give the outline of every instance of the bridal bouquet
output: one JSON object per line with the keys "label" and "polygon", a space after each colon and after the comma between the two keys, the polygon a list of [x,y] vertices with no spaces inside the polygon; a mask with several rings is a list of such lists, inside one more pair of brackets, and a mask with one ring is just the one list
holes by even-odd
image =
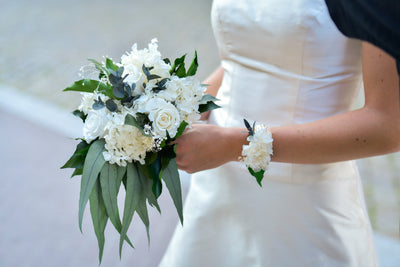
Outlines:
{"label": "bridal bouquet", "polygon": [[[147,203],[161,212],[157,200],[162,191],[162,179],[172,198],[181,222],[183,224],[181,186],[175,158],[175,146],[170,143],[181,135],[185,129],[200,118],[200,113],[217,108],[214,97],[204,94],[205,86],[193,77],[196,72],[198,65],[196,52],[188,69],[185,69],[185,55],[177,59],[171,64],[170,60],[162,58],[158,48],[157,40],[153,39],[146,49],[139,50],[135,44],[130,52],[123,55],[117,64],[107,57],[104,62],[90,60],[97,72],[98,79],[84,79],[77,81],[63,91],[82,91],[82,101],[80,107],[72,113],[83,120],[83,136],[73,155],[62,168],[74,168],[73,176],[82,174],[79,203],[79,226],[82,232],[82,221],[86,203],[90,202],[90,211],[99,249],[99,261],[101,262],[105,240],[104,233],[108,218],[120,235],[119,249],[120,257],[124,241],[133,247],[127,233],[135,211],[146,227],[149,239],[149,221]],[[125,198],[122,219],[119,213],[117,198],[121,185],[125,187]]]}

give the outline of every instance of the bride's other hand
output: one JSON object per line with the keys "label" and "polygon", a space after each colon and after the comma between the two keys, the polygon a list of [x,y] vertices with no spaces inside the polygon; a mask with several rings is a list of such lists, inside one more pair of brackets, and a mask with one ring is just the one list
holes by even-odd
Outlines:
{"label": "bride's other hand", "polygon": [[177,145],[177,154],[176,161],[179,169],[192,173],[217,167],[227,162],[237,160],[241,154],[242,146],[246,142],[247,133],[244,128],[226,128],[214,125],[206,124],[194,124],[191,128],[185,131],[183,135],[178,138],[175,142]]}

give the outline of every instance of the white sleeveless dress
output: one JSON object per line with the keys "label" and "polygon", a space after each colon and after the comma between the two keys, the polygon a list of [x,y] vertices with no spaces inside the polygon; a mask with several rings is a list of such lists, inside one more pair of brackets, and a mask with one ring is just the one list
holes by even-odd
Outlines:
{"label": "white sleeveless dress", "polygon": [[[231,162],[220,167],[194,174],[184,208],[184,227],[178,226],[160,266],[166,267],[303,266],[376,266],[375,253],[369,220],[365,207],[359,174],[353,161],[315,165],[272,163],[260,187],[242,163]],[[359,41],[348,39],[341,34],[330,19],[324,0],[214,0],[212,11],[212,22],[225,74],[218,95],[223,108],[212,112],[209,122],[225,127],[235,126],[243,127],[243,118],[274,126],[305,123],[348,111],[355,100],[361,86],[361,45]]]}

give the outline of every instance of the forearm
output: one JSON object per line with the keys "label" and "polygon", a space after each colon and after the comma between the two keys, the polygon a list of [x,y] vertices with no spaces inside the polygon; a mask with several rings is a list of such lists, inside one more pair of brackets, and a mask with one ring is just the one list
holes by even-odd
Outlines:
{"label": "forearm", "polygon": [[334,162],[361,158],[395,152],[400,149],[400,119],[394,120],[386,115],[366,108],[345,113],[325,119],[309,123],[298,125],[293,125],[273,128],[272,130],[274,141],[274,152],[273,161],[281,162],[302,163],[310,164]]}
{"label": "forearm", "polygon": [[220,86],[222,82],[222,80],[224,73],[224,69],[220,66],[212,72],[203,82],[204,84],[208,85],[207,88],[206,93],[209,94],[213,95],[215,97],[217,94]]}

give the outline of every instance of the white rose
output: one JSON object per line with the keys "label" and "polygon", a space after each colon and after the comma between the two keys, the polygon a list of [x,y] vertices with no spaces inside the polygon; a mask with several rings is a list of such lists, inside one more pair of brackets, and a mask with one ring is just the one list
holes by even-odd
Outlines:
{"label": "white rose", "polygon": [[83,135],[87,143],[89,143],[98,137],[102,137],[104,133],[106,124],[107,124],[108,120],[105,108],[103,108],[99,110],[90,110],[86,119],[85,123],[83,127]]}
{"label": "white rose", "polygon": [[161,137],[166,137],[166,130],[172,138],[174,137],[180,124],[180,118],[179,113],[175,106],[169,103],[162,99],[158,98],[152,98],[148,103],[147,107],[149,111],[149,119],[153,122],[152,127],[153,125],[153,130],[155,134]]}

